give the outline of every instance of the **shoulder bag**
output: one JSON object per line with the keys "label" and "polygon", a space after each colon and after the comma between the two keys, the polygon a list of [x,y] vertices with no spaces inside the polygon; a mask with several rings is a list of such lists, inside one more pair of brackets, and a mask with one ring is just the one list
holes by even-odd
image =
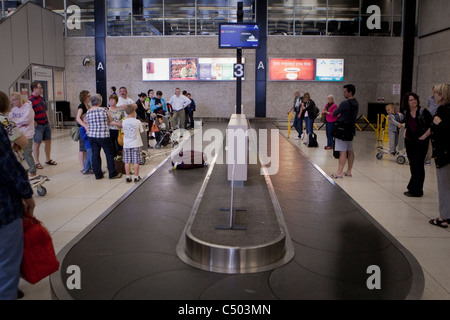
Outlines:
{"label": "shoulder bag", "polygon": [[[332,136],[338,139],[345,141],[352,141],[354,136],[354,127],[355,125],[353,121],[348,123],[343,122],[338,120],[335,124],[332,134]],[[351,107],[352,108],[353,108],[353,104],[349,101],[348,101]]]}
{"label": "shoulder bag", "polygon": [[37,218],[28,214],[24,214],[23,221],[24,242],[23,255],[21,266],[21,277],[32,284],[36,283],[55,272],[59,269],[59,262],[56,256],[51,236],[49,232]]}
{"label": "shoulder bag", "polygon": [[71,135],[72,140],[77,141],[79,140],[80,136],[80,127],[76,126],[72,128],[70,132],[70,137]]}

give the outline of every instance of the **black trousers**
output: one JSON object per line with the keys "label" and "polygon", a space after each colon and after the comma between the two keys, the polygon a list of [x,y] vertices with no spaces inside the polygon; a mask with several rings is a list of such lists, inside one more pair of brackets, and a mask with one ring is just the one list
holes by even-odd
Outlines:
{"label": "black trousers", "polygon": [[100,152],[102,148],[106,157],[108,171],[109,173],[109,178],[115,177],[118,173],[115,168],[113,149],[113,144],[110,137],[104,138],[93,138],[89,137],[89,141],[91,145],[92,153],[92,165],[94,174],[97,179],[103,178],[102,166],[102,162]]}
{"label": "black trousers", "polygon": [[411,176],[410,180],[408,184],[407,188],[410,193],[415,196],[423,196],[423,188],[425,177],[425,164],[424,166],[425,158],[428,150],[429,142],[429,138],[423,141],[419,140],[409,140],[405,139],[405,144],[407,156],[409,160]]}

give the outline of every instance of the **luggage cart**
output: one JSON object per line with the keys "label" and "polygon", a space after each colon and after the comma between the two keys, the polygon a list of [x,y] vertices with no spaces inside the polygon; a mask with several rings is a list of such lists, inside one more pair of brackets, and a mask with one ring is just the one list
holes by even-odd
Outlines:
{"label": "luggage cart", "polygon": [[36,191],[39,196],[45,196],[47,192],[47,190],[43,185],[46,181],[50,181],[49,180],[47,176],[39,175],[37,175],[28,179],[32,187],[37,189],[36,190]]}
{"label": "luggage cart", "polygon": [[407,157],[406,153],[404,149],[404,132],[405,128],[404,126],[400,129],[399,136],[399,140],[397,148],[398,151],[394,154],[391,154],[389,148],[387,148],[383,147],[380,141],[377,147],[378,153],[377,151],[376,157],[379,161],[382,159],[384,154],[387,154],[391,156],[391,157],[395,157],[397,163],[402,165],[406,163],[407,161]]}

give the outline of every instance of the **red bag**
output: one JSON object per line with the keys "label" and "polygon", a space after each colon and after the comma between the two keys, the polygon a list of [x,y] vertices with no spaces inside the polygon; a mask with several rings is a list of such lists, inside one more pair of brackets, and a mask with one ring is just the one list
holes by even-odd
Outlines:
{"label": "red bag", "polygon": [[23,256],[21,264],[21,276],[27,281],[34,284],[53,273],[59,269],[59,262],[56,257],[51,237],[48,231],[39,220],[34,217],[25,214],[23,219],[24,237],[24,245]]}

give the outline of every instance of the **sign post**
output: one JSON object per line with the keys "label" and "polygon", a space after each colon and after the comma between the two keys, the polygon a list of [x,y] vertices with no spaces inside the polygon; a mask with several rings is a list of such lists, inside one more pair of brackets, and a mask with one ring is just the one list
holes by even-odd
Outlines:
{"label": "sign post", "polygon": [[[242,92],[242,77],[237,77],[236,80],[236,114],[241,114]],[[243,2],[238,2],[237,5],[237,22],[242,24],[243,20]],[[238,48],[237,51],[237,65],[242,65],[242,49]],[[236,65],[235,68],[234,72],[236,75]]]}

